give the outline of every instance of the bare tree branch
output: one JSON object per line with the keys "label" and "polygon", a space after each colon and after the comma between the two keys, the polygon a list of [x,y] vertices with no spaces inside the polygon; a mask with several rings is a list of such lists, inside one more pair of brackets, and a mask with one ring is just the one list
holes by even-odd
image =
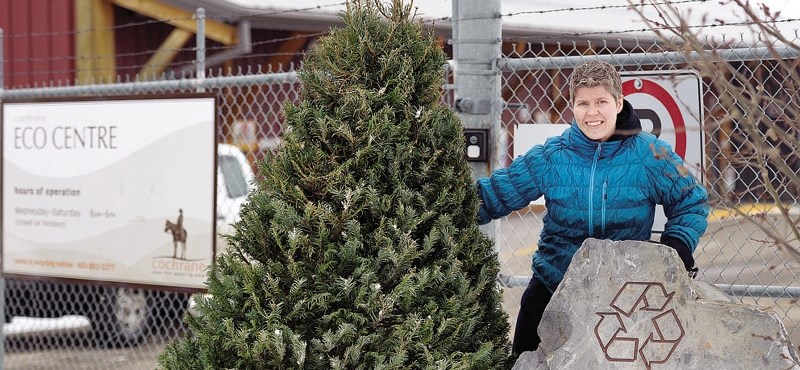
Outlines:
{"label": "bare tree branch", "polygon": [[[686,56],[689,66],[699,72],[707,86],[707,94],[713,95],[715,112],[722,113],[707,117],[704,127],[719,133],[721,153],[724,159],[723,166],[733,166],[740,171],[752,171],[759,181],[731,195],[724,194],[714,201],[733,210],[734,214],[758,227],[791,261],[800,262],[800,235],[797,196],[800,191],[800,122],[800,104],[797,97],[800,85],[799,60],[782,57],[788,52],[798,53],[800,45],[786,37],[776,25],[780,14],[763,4],[755,8],[746,0],[728,0],[719,2],[721,6],[741,10],[742,21],[738,23],[744,25],[758,38],[758,46],[765,49],[770,58],[753,62],[724,60],[719,51],[735,48],[735,44],[728,42],[709,41],[698,28],[689,26],[690,11],[683,11],[673,4],[651,0],[629,0],[630,5],[667,49],[681,52]],[[769,202],[778,212],[780,219],[776,221],[737,207],[744,198],[751,198],[759,202]],[[722,20],[709,21],[705,14],[705,25],[726,25]],[[782,235],[779,225],[789,225],[789,235]],[[782,200],[788,195],[792,195],[792,202],[787,204]]]}

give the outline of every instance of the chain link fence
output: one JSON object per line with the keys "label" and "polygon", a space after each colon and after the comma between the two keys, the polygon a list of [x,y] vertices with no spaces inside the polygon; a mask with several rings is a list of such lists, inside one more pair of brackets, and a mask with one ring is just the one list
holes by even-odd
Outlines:
{"label": "chain link fence", "polygon": [[[799,147],[777,137],[764,125],[750,132],[733,118],[735,114],[724,103],[723,95],[737,92],[720,90],[726,88],[712,79],[701,78],[701,103],[702,132],[692,132],[687,127],[685,135],[703,138],[694,141],[705,153],[702,164],[687,162],[687,166],[707,187],[711,204],[708,229],[694,255],[700,270],[698,278],[712,283],[744,302],[771,308],[781,317],[794,343],[800,343],[800,310],[796,303],[800,293],[800,265],[792,250],[800,245],[793,233],[800,219],[796,178],[800,168],[797,158]],[[669,52],[660,44],[636,40],[630,41],[552,45],[541,43],[519,42],[504,50],[504,58],[499,62],[503,77],[502,96],[508,108],[502,114],[499,145],[505,144],[505,155],[498,159],[501,166],[507,165],[521,151],[513,146],[531,140],[525,136],[531,126],[539,127],[538,133],[559,133],[573,118],[568,99],[568,77],[576,65],[591,58],[599,58],[617,66],[623,75],[645,74],[672,76],[675,71],[692,70],[692,65],[682,53]],[[529,277],[531,257],[535,250],[545,210],[542,205],[533,204],[503,219],[497,240],[506,290],[506,308],[514,321],[519,300]],[[742,71],[744,78],[725,80],[740,86],[749,85],[767,95],[787,94],[777,63],[796,60],[797,50],[789,48],[766,48],[762,46],[738,45],[715,50],[733,69]],[[776,176],[777,170],[769,171],[778,196],[772,196],[766,191],[760,167],[750,163],[734,162],[733,158],[747,157],[749,148],[762,144],[780,152],[785,164],[783,170],[788,176]],[[778,118],[775,111],[788,112],[785,106],[776,107],[774,103],[759,106],[749,115],[760,115],[780,121],[788,128],[780,133],[797,137],[796,120],[785,116]],[[666,125],[659,130],[641,114],[644,128],[668,140],[677,136],[675,125]],[[680,91],[670,91],[681,105]],[[780,214],[777,201],[785,207],[787,214]],[[545,137],[536,137],[541,143]]]}
{"label": "chain link fence", "polygon": [[[167,342],[184,333],[180,317],[190,306],[190,293],[76,282],[54,282],[35,279],[6,279],[6,346],[4,364],[7,369],[47,368],[76,369],[151,369]],[[708,230],[695,254],[701,270],[699,278],[714,283],[746,302],[772,308],[781,316],[795,343],[800,343],[800,313],[795,300],[800,296],[799,265],[745,216],[754,216],[766,221],[773,231],[788,238],[792,226],[773,214],[771,206],[776,200],[763,197],[757,189],[763,186],[752,167],[730,164],[725,154],[763,137],[741,134],[734,140],[731,132],[738,128],[725,118],[732,113],[721,110],[718,88],[702,80],[702,132],[688,133],[702,137],[705,157],[698,169],[713,201]],[[523,129],[529,125],[545,125],[554,132],[572,119],[567,92],[567,79],[573,67],[588,58],[603,58],[626,72],[666,72],[691,68],[681,55],[666,53],[658,44],[628,40],[615,43],[555,44],[524,42],[508,43],[498,64],[502,79],[501,97],[505,103],[499,126],[492,135],[505,154],[496,160],[503,167],[513,159],[522,139]],[[231,144],[242,152],[257,176],[258,162],[278,146],[282,122],[281,107],[285,102],[297,100],[299,86],[295,72],[228,75],[210,75],[205,78],[5,90],[0,97],[4,100],[61,97],[182,94],[200,91],[211,92],[218,97],[218,142]],[[513,325],[542,225],[543,205],[534,204],[501,220],[496,239],[502,275],[499,280],[504,287],[505,305]],[[754,85],[769,80],[773,60],[755,54],[757,47],[740,47],[726,51],[729,62],[749,71]],[[796,212],[798,205],[798,190],[786,186],[779,200]],[[773,141],[767,142],[785,152],[791,170],[798,174],[797,148],[785,148]],[[220,184],[241,182],[242,174],[223,168],[225,160],[219,160],[219,175],[227,178]],[[453,105],[453,75],[448,67],[442,102]],[[221,232],[230,230],[228,221],[216,225]],[[236,213],[237,209],[221,208],[218,213]],[[225,193],[242,193],[227,188]],[[666,126],[661,134],[671,134]],[[770,88],[780,90],[780,83]]]}
{"label": "chain link fence", "polygon": [[[191,306],[191,293],[167,289],[147,288],[117,284],[112,285],[81,281],[59,281],[16,277],[5,279],[5,306],[6,324],[3,331],[6,337],[4,369],[54,368],[67,369],[152,369],[166,344],[183,334],[182,316]],[[231,226],[247,193],[247,170],[242,169],[240,162],[257,175],[258,161],[271,153],[278,144],[282,122],[281,107],[287,101],[296,101],[299,86],[294,72],[211,77],[203,79],[170,80],[132,83],[6,90],[1,93],[3,101],[26,99],[102,97],[143,95],[164,96],[192,93],[200,91],[213,93],[217,97],[218,153],[217,230],[220,234],[217,240],[218,248],[225,245],[223,235],[232,231]]]}

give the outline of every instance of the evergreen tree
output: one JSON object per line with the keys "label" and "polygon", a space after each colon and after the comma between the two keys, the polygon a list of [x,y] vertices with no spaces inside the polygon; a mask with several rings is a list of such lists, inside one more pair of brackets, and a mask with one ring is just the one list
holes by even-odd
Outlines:
{"label": "evergreen tree", "polygon": [[455,113],[440,104],[445,56],[432,37],[415,19],[411,5],[398,0],[387,6],[373,0],[352,0],[342,16],[346,26],[319,40],[299,71],[302,87],[299,103],[284,106],[286,127],[283,144],[276,156],[261,163],[258,187],[251,195],[229,240],[231,247],[217,259],[208,279],[210,297],[198,301],[199,314],[186,317],[190,330],[186,338],[169,346],[160,359],[162,368],[325,369],[495,369],[509,367],[508,319],[500,304],[501,294],[495,283],[499,264],[491,242],[476,227],[478,199],[464,153],[462,127]]}

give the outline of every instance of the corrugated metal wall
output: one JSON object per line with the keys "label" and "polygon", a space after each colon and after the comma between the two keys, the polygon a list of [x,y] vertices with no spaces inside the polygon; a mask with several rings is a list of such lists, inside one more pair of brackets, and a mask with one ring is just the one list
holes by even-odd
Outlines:
{"label": "corrugated metal wall", "polygon": [[[4,85],[5,89],[48,85],[54,83],[72,84],[75,79],[76,62],[75,41],[76,35],[75,0],[0,0],[0,27],[4,32],[4,48],[3,63]],[[147,62],[172,30],[173,26],[116,6],[114,12],[114,29],[107,30],[114,33],[116,53],[116,74],[123,79],[127,76],[134,77]],[[303,37],[302,33],[276,30],[252,29],[252,53],[234,59],[224,66],[213,67],[236,70],[240,68],[246,69],[255,65],[269,65],[273,58],[280,56],[286,71],[290,63],[299,63],[302,58],[302,52],[315,37]],[[181,49],[166,71],[176,71],[193,63],[195,56],[195,40],[191,39]],[[298,46],[300,51],[292,53],[282,49],[283,40],[300,39],[304,42]],[[211,40],[206,40],[209,56],[232,47],[222,45]]]}
{"label": "corrugated metal wall", "polygon": [[0,0],[0,27],[4,32],[4,53],[3,58],[4,88],[19,86],[47,85],[52,81],[68,81],[74,79],[74,0]]}

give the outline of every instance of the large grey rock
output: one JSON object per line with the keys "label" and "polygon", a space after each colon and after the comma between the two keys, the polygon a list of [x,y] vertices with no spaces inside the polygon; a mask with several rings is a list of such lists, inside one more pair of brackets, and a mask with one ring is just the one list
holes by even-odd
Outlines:
{"label": "large grey rock", "polygon": [[800,361],[778,316],[771,310],[735,302],[713,285],[692,280],[688,277],[676,252],[670,248],[659,244],[633,241],[614,242],[589,238],[577,252],[563,280],[546,309],[539,331],[542,341],[538,351],[523,353],[514,366],[515,370],[536,369],[800,369]]}

